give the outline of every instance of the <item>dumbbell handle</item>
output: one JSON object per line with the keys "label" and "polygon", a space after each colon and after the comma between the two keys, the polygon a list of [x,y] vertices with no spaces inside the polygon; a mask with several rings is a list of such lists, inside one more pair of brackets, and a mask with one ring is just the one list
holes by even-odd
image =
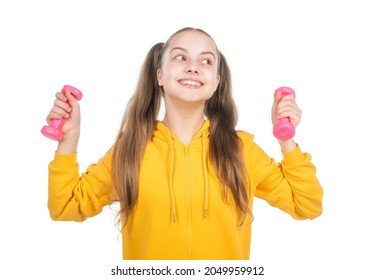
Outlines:
{"label": "dumbbell handle", "polygon": [[[282,118],[274,125],[273,129],[273,133],[276,138],[280,140],[286,140],[294,137],[295,133],[295,128],[291,122],[290,121],[288,117],[284,117],[286,118]],[[295,93],[293,89],[289,87],[279,87],[274,93],[274,98],[277,94],[281,93],[282,96],[291,95],[295,97]]]}
{"label": "dumbbell handle", "polygon": [[[64,118],[59,118],[61,119],[52,119],[49,125],[43,126],[41,133],[46,137],[52,140],[59,141],[61,141],[63,137],[63,134],[61,130],[64,123]],[[68,90],[77,100],[81,100],[82,96],[82,92],[78,89],[72,86],[68,85],[64,85],[61,91],[64,95]]]}

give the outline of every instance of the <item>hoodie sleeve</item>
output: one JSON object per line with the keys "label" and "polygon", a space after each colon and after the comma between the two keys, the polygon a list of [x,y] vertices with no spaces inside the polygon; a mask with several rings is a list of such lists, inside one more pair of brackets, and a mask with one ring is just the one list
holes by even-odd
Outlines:
{"label": "hoodie sleeve", "polygon": [[48,182],[48,207],[50,215],[53,220],[64,221],[83,221],[101,212],[103,207],[107,205],[112,201],[111,178],[111,148],[96,164],[91,164],[81,176],[79,174],[79,167],[76,154],[60,154],[56,152],[54,159],[48,166],[49,173]]}
{"label": "hoodie sleeve", "polygon": [[244,138],[247,138],[245,147],[246,159],[252,184],[251,187],[255,188],[255,196],[264,199],[271,205],[280,209],[289,214],[294,218],[299,220],[306,219],[313,219],[319,216],[322,212],[322,204],[323,190],[316,175],[316,169],[311,160],[311,155],[307,153],[303,153],[299,147],[292,151],[283,154],[283,159],[281,163],[277,163],[264,152],[253,140],[253,136],[249,134]]}

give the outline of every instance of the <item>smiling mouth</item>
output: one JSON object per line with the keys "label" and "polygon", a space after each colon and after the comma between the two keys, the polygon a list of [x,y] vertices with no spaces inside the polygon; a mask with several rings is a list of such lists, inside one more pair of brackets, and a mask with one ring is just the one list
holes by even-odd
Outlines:
{"label": "smiling mouth", "polygon": [[203,83],[200,82],[195,80],[189,80],[181,79],[183,80],[179,80],[178,82],[183,85],[188,86],[195,87],[199,87],[203,86]]}

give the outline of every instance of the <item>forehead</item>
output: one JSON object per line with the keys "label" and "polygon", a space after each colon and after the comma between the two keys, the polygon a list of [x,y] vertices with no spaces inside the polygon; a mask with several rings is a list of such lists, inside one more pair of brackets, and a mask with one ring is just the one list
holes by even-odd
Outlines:
{"label": "forehead", "polygon": [[190,51],[194,51],[195,50],[201,52],[205,52],[209,51],[215,53],[217,52],[215,42],[210,37],[203,33],[199,31],[194,30],[190,30],[179,33],[175,35],[170,39],[168,48],[171,49],[177,47],[184,48]]}

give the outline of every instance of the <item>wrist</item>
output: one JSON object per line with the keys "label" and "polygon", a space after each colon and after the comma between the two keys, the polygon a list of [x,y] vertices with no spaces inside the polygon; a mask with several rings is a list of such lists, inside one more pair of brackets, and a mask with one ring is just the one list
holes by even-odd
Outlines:
{"label": "wrist", "polygon": [[64,134],[64,135],[63,139],[59,142],[57,149],[57,152],[63,154],[72,154],[77,152],[77,150],[80,134],[79,129],[78,131],[74,131]]}
{"label": "wrist", "polygon": [[278,140],[281,148],[282,153],[283,152],[288,152],[292,151],[297,148],[297,145],[293,139],[292,137],[292,139],[284,140]]}

